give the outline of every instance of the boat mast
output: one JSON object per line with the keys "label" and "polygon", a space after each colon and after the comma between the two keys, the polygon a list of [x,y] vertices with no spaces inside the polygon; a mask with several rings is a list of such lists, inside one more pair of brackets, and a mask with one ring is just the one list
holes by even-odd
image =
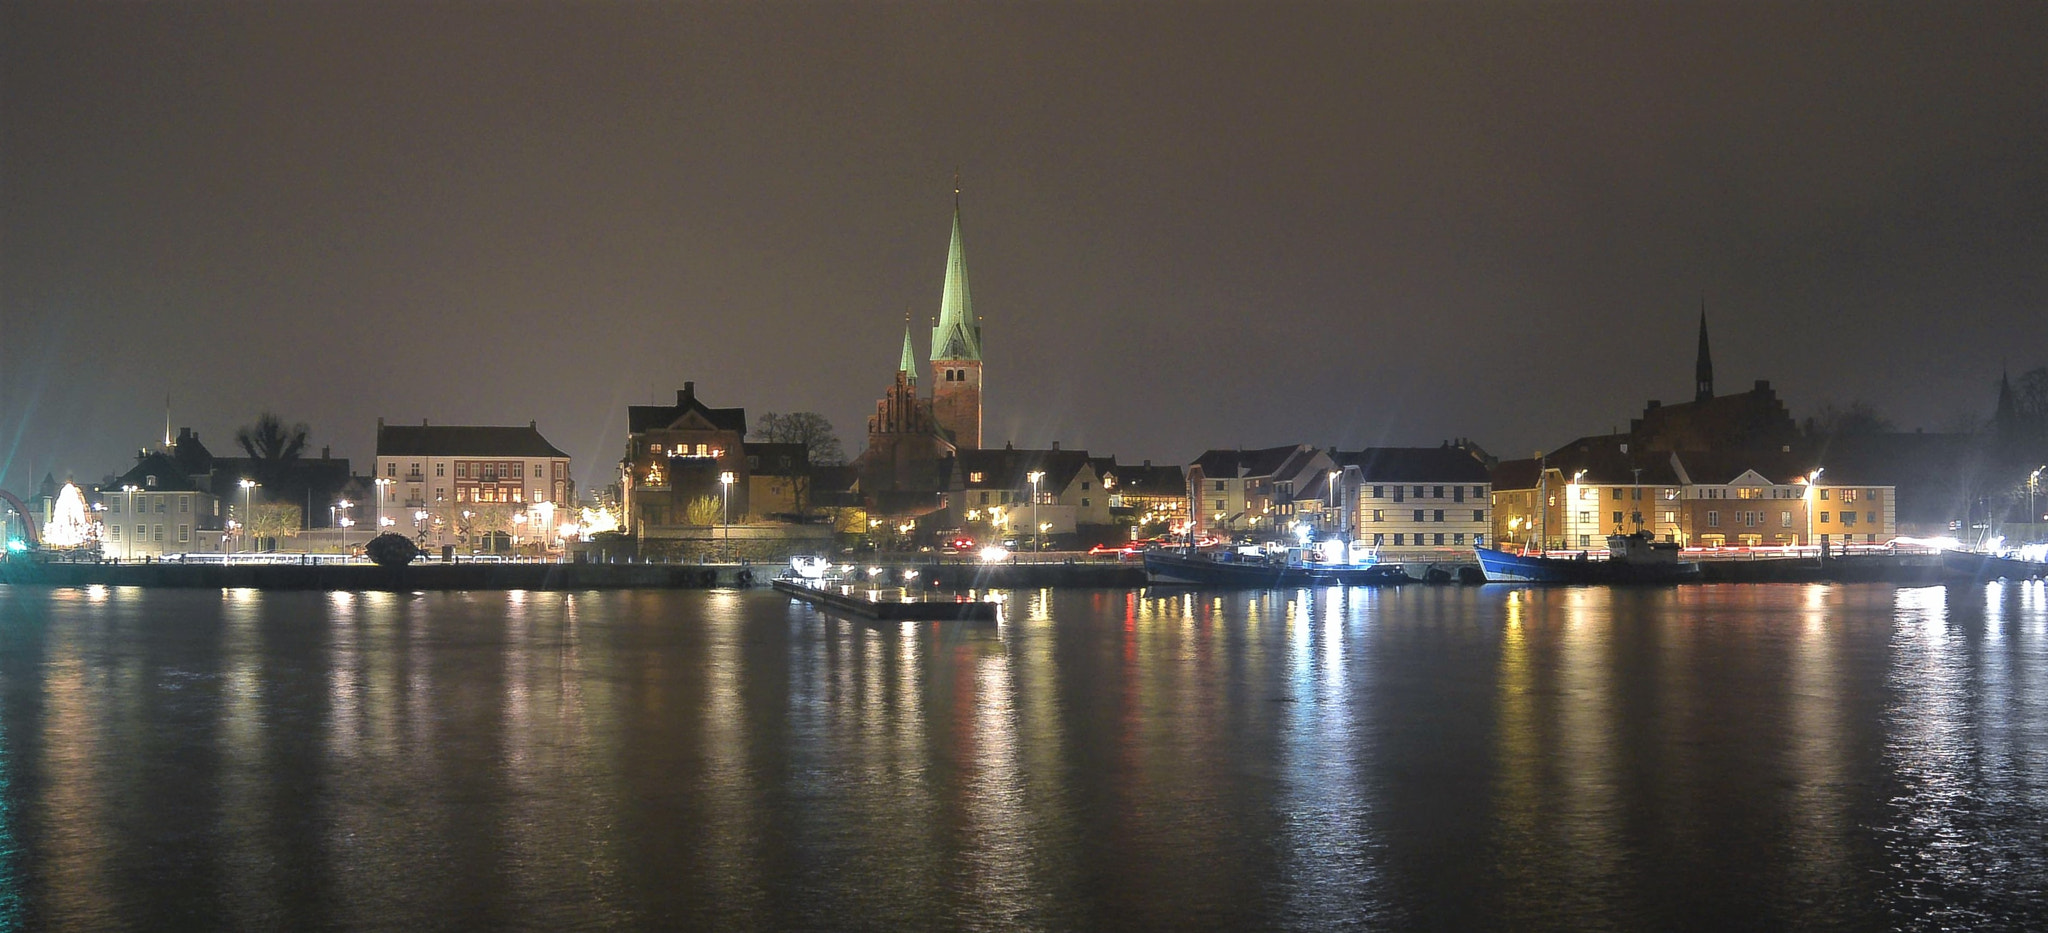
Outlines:
{"label": "boat mast", "polygon": [[1537,504],[1540,510],[1538,552],[1547,552],[1547,524],[1549,508],[1549,498],[1547,494],[1547,456],[1539,458],[1539,498]]}

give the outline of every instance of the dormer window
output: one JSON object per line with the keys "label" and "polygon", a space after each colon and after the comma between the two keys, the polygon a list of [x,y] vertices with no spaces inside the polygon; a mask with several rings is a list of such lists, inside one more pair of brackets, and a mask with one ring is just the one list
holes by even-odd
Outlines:
{"label": "dormer window", "polygon": [[969,481],[975,483],[980,483],[984,481],[984,473],[977,471],[969,473]]}
{"label": "dormer window", "polygon": [[149,487],[156,487],[158,484],[158,478],[154,475],[146,475],[145,485]]}

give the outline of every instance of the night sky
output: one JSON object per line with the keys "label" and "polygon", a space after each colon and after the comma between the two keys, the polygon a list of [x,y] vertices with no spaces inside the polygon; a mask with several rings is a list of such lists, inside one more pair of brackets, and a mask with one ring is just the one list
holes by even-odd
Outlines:
{"label": "night sky", "polygon": [[273,408],[367,470],[376,422],[539,423],[589,486],[605,483],[623,446],[625,406],[667,400],[688,379],[709,404],[823,412],[856,454],[912,312],[922,358],[938,306],[957,168],[975,309],[984,318],[987,440],[1183,462],[1210,446],[1427,444],[1462,435],[1505,457],[1623,426],[1647,399],[1688,400],[1697,312],[1705,300],[1723,393],[1769,378],[1798,416],[1825,402],[1870,401],[1908,430],[1988,415],[1997,373],[2048,364],[2048,4],[1237,5],[93,4],[0,4],[0,486],[24,494],[45,471],[95,482],[163,433],[164,405],[224,455],[234,428]]}

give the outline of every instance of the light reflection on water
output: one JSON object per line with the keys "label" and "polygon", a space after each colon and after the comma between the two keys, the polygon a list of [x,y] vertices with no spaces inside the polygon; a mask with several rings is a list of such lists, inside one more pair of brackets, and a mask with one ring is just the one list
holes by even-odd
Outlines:
{"label": "light reflection on water", "polygon": [[928,623],[871,625],[825,616],[767,593],[295,593],[0,589],[0,926],[80,928],[1326,929],[1343,926],[1479,929],[2024,929],[2048,926],[2039,879],[2048,876],[2048,593],[2036,583],[1979,587],[1715,586],[1639,590],[1433,587],[1245,593],[1012,591],[997,630]]}

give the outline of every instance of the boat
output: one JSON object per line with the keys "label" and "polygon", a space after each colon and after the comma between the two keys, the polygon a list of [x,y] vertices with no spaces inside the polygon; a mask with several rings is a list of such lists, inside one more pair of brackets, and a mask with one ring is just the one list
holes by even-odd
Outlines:
{"label": "boat", "polygon": [[1948,577],[1980,582],[1999,579],[2016,580],[2038,579],[2048,577],[2048,561],[2029,560],[2011,553],[1998,553],[1958,549],[1948,549],[1941,552],[1944,571]]}
{"label": "boat", "polygon": [[1653,541],[1646,531],[1608,537],[1609,554],[1603,559],[1594,559],[1584,552],[1568,557],[1475,548],[1477,559],[1488,582],[1520,582],[1576,584],[1676,583],[1698,580],[1703,572],[1700,562],[1678,560],[1680,547],[1677,543]]}
{"label": "boat", "polygon": [[1413,582],[1399,564],[1382,564],[1370,552],[1363,559],[1346,562],[1308,559],[1301,548],[1290,548],[1283,554],[1248,556],[1227,551],[1153,550],[1144,553],[1144,568],[1150,583],[1229,588],[1276,588],[1336,586],[1375,586]]}

